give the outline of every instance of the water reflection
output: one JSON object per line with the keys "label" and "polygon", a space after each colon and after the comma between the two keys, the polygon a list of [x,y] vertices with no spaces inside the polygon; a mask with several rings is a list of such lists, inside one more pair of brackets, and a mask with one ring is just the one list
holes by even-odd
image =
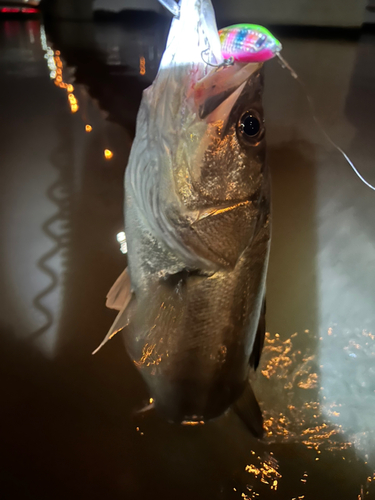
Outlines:
{"label": "water reflection", "polygon": [[133,136],[135,131],[135,121],[143,89],[150,85],[156,74],[161,56],[164,49],[170,21],[162,16],[146,16],[143,20],[139,16],[132,17],[132,13],[128,13],[121,23],[73,23],[65,22],[63,30],[61,24],[47,23],[46,28],[50,41],[63,52],[65,60],[70,67],[75,68],[75,79],[76,83],[85,85],[90,95],[107,114],[107,119],[120,124]]}
{"label": "water reflection", "polygon": [[[51,351],[53,351],[58,319],[56,317],[58,310],[57,304],[52,307],[44,305],[44,300],[57,290],[61,291],[61,277],[63,268],[62,263],[63,257],[68,245],[69,237],[69,232],[67,226],[69,219],[69,207],[70,201],[68,193],[71,176],[71,171],[68,165],[61,161],[54,155],[54,163],[58,171],[58,177],[46,191],[46,197],[56,206],[57,210],[42,225],[42,232],[54,243],[53,247],[48,249],[37,261],[37,267],[47,276],[49,283],[36,296],[33,300],[33,304],[36,309],[40,311],[45,318],[44,324],[31,334],[31,339],[35,340],[48,332],[52,338],[51,347]],[[56,268],[56,264],[52,260],[58,258],[61,265]]]}
{"label": "water reflection", "polygon": [[107,149],[105,149],[104,152],[104,156],[106,160],[109,160],[113,158],[113,152],[111,150]]}
{"label": "water reflection", "polygon": [[[58,349],[61,317],[64,313],[64,297],[66,292],[67,264],[72,245],[72,222],[76,208],[73,199],[82,189],[82,168],[80,157],[89,144],[81,132],[90,130],[82,124],[83,115],[77,114],[76,121],[71,122],[55,91],[64,93],[71,112],[78,112],[78,93],[84,105],[81,111],[90,114],[90,119],[96,124],[95,141],[100,148],[92,160],[91,167],[103,163],[105,148],[109,143],[117,147],[118,131],[110,129],[112,135],[108,139],[108,127],[96,106],[87,102],[84,88],[73,88],[73,73],[70,68],[66,68],[60,50],[53,50],[48,42],[43,28],[38,21],[7,21],[1,34],[0,62],[3,75],[2,88],[8,96],[3,106],[3,116],[8,126],[3,131],[3,137],[6,145],[2,152],[2,162],[8,167],[2,171],[2,185],[5,192],[2,223],[4,242],[2,259],[5,270],[3,284],[8,287],[9,306],[4,308],[3,318],[12,317],[20,336],[37,343],[40,349],[51,357],[56,356]],[[117,151],[126,158],[128,145],[123,133]],[[123,165],[117,163],[113,166],[115,171],[120,167],[119,186],[123,172]],[[18,138],[23,147],[16,147],[14,140]],[[25,79],[21,82],[16,80],[21,76]],[[50,77],[56,85],[48,83]],[[31,58],[28,43],[32,47]],[[119,219],[123,218],[119,207]],[[16,274],[10,271],[18,268]],[[19,85],[16,93],[12,90]]]}
{"label": "water reflection", "polygon": [[47,60],[48,67],[50,70],[50,78],[54,81],[55,85],[62,89],[65,89],[67,93],[67,97],[70,107],[72,113],[77,112],[79,108],[77,100],[73,92],[74,88],[72,84],[64,82],[64,68],[63,63],[60,57],[60,50],[53,51],[51,47],[47,43],[44,27],[41,25],[40,33],[40,37],[43,50],[46,52],[45,57]]}
{"label": "water reflection", "polygon": [[[279,465],[276,459],[272,457],[273,453],[272,451],[266,460],[262,461],[260,456],[256,457],[259,461],[258,467],[253,464],[247,465],[244,470],[249,473],[254,475],[256,479],[260,479],[262,483],[269,485],[271,490],[277,490],[278,482],[282,476],[278,471]],[[260,495],[253,490],[253,494],[252,498]],[[254,454],[256,452],[251,452]]]}
{"label": "water reflection", "polygon": [[[322,396],[323,403],[318,399],[314,399],[315,393],[311,390],[320,387],[322,374],[324,366],[320,365],[320,374],[315,371],[319,361],[315,352],[307,348],[303,352],[294,346],[293,342],[298,336],[297,332],[283,342],[277,333],[272,339],[268,332],[265,346],[261,372],[263,377],[268,380],[258,380],[256,384],[268,386],[272,384],[272,395],[277,394],[281,401],[283,409],[267,398],[265,402],[265,424],[268,442],[301,442],[309,449],[313,449],[319,454],[323,451],[330,451],[345,450],[352,444],[345,436],[341,425],[325,421],[326,417],[337,417],[339,404],[331,397],[329,403],[326,396]],[[315,337],[311,332],[307,331],[301,335],[305,337],[302,342],[306,347],[312,344],[308,337]],[[272,409],[267,409],[267,401]]]}

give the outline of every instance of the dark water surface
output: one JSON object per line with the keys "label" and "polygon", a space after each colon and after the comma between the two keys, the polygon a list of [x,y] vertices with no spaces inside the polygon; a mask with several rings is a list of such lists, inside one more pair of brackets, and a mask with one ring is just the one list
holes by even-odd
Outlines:
{"label": "dark water surface", "polygon": [[[274,61],[267,63],[265,101],[270,165],[272,169],[274,228],[267,292],[268,332],[264,353],[254,386],[264,412],[268,436],[262,444],[253,439],[233,413],[200,427],[181,427],[168,424],[153,413],[136,414],[148,401],[147,390],[125,352],[120,338],[115,338],[93,358],[92,354],[111,324],[115,314],[104,307],[105,294],[126,264],[115,235],[123,230],[123,178],[142,90],[154,79],[168,30],[168,22],[146,18],[123,24],[63,23],[44,27],[38,20],[8,20],[0,24],[0,98],[1,120],[0,175],[0,392],[1,396],[0,459],[0,499],[8,499],[206,499],[339,499],[375,498],[374,478],[375,452],[375,193],[360,183],[340,155],[324,140],[312,117],[304,93],[291,76]],[[306,83],[315,103],[316,113],[334,139],[345,149],[368,180],[375,185],[375,45],[369,34],[356,41],[283,38],[284,54]]]}

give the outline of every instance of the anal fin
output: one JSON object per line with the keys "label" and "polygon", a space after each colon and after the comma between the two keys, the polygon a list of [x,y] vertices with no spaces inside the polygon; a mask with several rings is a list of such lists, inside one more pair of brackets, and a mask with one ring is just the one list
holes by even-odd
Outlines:
{"label": "anal fin", "polygon": [[234,403],[233,408],[235,412],[241,419],[253,436],[259,439],[263,438],[264,433],[262,413],[252,388],[249,381],[247,382],[243,393],[241,397]]}
{"label": "anal fin", "polygon": [[255,370],[258,368],[263,348],[265,339],[266,327],[266,299],[264,298],[260,317],[257,330],[252,352],[249,361],[250,366]]}

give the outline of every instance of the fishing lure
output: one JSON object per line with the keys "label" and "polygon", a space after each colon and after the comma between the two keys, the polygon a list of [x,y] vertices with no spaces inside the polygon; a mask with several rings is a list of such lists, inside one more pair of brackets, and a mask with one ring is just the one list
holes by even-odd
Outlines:
{"label": "fishing lure", "polygon": [[309,94],[304,83],[293,69],[281,55],[282,45],[267,29],[261,26],[252,24],[239,24],[226,27],[219,31],[220,40],[222,52],[224,59],[224,66],[233,64],[234,62],[245,63],[259,63],[264,62],[277,56],[282,66],[288,70],[293,78],[297,80],[302,87],[308,100],[314,120],[327,140],[344,158],[362,182],[371,189],[375,191],[375,187],[371,184],[362,176],[349,157],[330,137],[316,115],[312,98]]}
{"label": "fishing lure", "polygon": [[252,24],[237,24],[219,30],[220,41],[223,57],[226,59],[231,59],[236,62],[247,63],[258,63],[266,61],[276,56],[282,49],[281,43],[265,28],[261,26]]}

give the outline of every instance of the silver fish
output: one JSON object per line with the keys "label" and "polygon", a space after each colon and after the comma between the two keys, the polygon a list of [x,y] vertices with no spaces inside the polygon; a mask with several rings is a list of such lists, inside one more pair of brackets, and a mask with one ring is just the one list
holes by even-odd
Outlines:
{"label": "silver fish", "polygon": [[270,239],[270,180],[265,158],[265,131],[262,104],[263,82],[261,64],[236,64],[224,67],[214,13],[210,0],[181,0],[180,16],[172,21],[169,37],[156,80],[144,92],[137,120],[136,134],[125,176],[125,230],[128,248],[128,267],[110,291],[106,305],[121,310],[105,341],[122,329],[127,351],[147,383],[156,408],[172,422],[203,421],[217,417],[233,405],[255,435],[262,436],[262,415],[248,382],[250,367],[257,368],[264,337],[263,308]]}

